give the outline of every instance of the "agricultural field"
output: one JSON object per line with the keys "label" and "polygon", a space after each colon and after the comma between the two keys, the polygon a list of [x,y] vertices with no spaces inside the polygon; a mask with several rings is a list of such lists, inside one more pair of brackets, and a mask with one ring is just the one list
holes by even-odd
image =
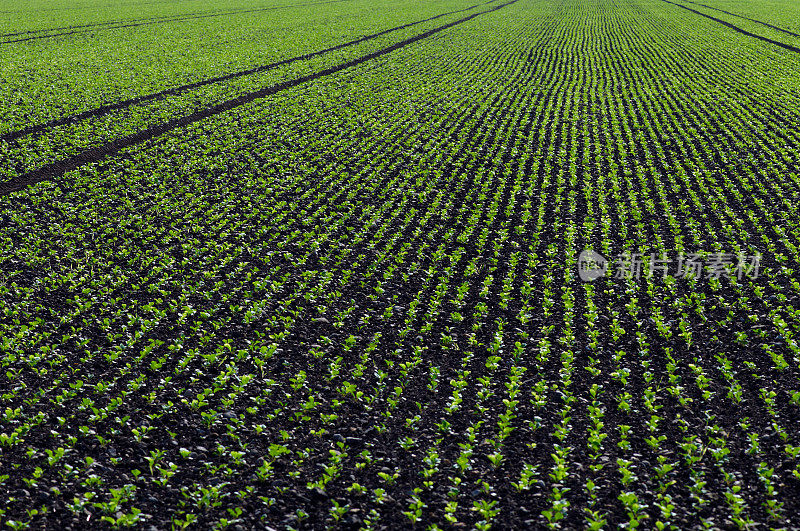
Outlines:
{"label": "agricultural field", "polygon": [[783,0],[0,0],[0,524],[8,529],[540,529],[800,529],[800,3]]}

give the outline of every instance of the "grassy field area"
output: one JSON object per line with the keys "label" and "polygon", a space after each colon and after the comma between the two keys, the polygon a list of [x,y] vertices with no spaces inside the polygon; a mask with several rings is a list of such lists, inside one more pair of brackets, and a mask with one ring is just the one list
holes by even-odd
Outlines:
{"label": "grassy field area", "polygon": [[155,528],[160,529],[488,528],[800,529],[800,263],[800,4],[786,0],[332,0],[326,1],[0,0],[0,523],[11,529]]}

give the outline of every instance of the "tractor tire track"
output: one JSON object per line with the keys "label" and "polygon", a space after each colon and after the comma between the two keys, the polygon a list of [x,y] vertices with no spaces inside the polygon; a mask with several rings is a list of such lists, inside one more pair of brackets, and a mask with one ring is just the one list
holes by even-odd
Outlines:
{"label": "tractor tire track", "polygon": [[171,17],[155,17],[144,19],[125,21],[118,21],[103,23],[90,24],[59,28],[53,28],[45,30],[36,30],[0,35],[0,37],[6,37],[51,31],[70,30],[57,33],[49,33],[45,35],[37,35],[2,41],[0,44],[6,44],[45,39],[54,37],[88,33],[101,30],[126,28],[182,21],[259,12],[269,11],[315,5],[345,2],[350,0],[325,0],[327,1],[305,3],[246,10],[200,14],[196,13]]}
{"label": "tractor tire track", "polygon": [[124,109],[145,102],[162,99],[201,87],[250,75],[267,71],[299,61],[311,59],[329,53],[343,49],[380,37],[387,34],[447,16],[471,10],[498,1],[491,0],[462,9],[444,13],[421,20],[394,27],[328,48],[240,71],[230,73],[196,82],[167,89],[154,93],[106,105],[76,114],[56,119],[15,131],[0,134],[0,141],[12,141],[30,135],[40,133],[49,129],[64,125],[102,116],[111,112]]}
{"label": "tractor tire track", "polygon": [[0,197],[47,179],[59,177],[86,164],[97,162],[126,148],[137,145],[171,131],[200,121],[263,98],[336,73],[390,53],[486,14],[492,13],[519,1],[511,0],[502,4],[497,5],[486,11],[475,13],[441,26],[432,29],[361,57],[333,66],[312,74],[264,88],[198,111],[189,115],[171,120],[101,146],[88,149],[74,156],[41,167],[0,185]]}
{"label": "tractor tire track", "polygon": [[800,34],[791,31],[768,23],[731,12],[718,8],[689,0],[684,0],[685,2],[723,13],[768,27],[775,30],[795,37],[800,38]]}
{"label": "tractor tire track", "polygon": [[751,32],[725,21],[691,8],[671,1],[672,0],[662,0],[662,1],[694,13],[709,19],[740,33],[777,46],[796,53],[800,53],[800,48],[795,46],[771,39]]}

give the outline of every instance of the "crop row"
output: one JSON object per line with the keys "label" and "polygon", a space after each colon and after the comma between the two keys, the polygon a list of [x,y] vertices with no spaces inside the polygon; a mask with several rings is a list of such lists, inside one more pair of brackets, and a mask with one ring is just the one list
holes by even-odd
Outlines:
{"label": "crop row", "polygon": [[[312,526],[466,525],[472,527],[735,527],[796,525],[800,484],[798,331],[797,230],[797,60],[714,26],[696,28],[666,3],[565,0],[547,4],[521,0],[370,60],[210,116],[2,199],[0,352],[3,371],[0,474],[6,523],[81,522],[217,527],[235,525]],[[583,284],[576,275],[577,254],[587,247],[610,256],[626,251],[646,256],[696,252],[763,253],[761,276],[607,278]]]}

